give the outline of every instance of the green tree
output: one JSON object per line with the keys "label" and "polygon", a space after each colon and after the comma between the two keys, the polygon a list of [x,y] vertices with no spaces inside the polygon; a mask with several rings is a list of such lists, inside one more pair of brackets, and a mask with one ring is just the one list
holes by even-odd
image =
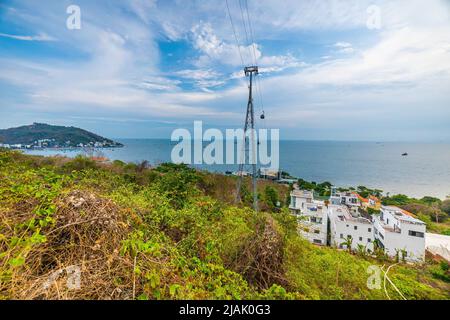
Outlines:
{"label": "green tree", "polygon": [[279,200],[278,192],[271,186],[266,186],[264,192],[264,198],[267,205],[272,209],[276,207]]}
{"label": "green tree", "polygon": [[357,247],[357,254],[362,257],[365,257],[367,254],[367,247],[361,244],[358,244]]}
{"label": "green tree", "polygon": [[382,203],[384,205],[391,205],[398,206],[405,205],[411,203],[413,203],[415,199],[412,199],[405,195],[399,194],[398,195],[394,195],[390,197],[387,197],[383,198]]}
{"label": "green tree", "polygon": [[448,215],[450,215],[450,199],[448,199],[442,202],[440,207],[442,211],[446,213]]}
{"label": "green tree", "polygon": [[341,243],[341,245],[346,246],[347,249],[350,254],[352,252],[352,248],[353,238],[350,236],[348,236],[345,241]]}

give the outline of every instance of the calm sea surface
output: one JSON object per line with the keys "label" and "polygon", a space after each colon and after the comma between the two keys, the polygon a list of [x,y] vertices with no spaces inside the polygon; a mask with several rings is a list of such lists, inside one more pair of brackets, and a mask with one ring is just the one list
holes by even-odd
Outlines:
{"label": "calm sea surface", "polygon": [[[280,141],[280,168],[295,176],[300,177],[306,180],[320,182],[329,181],[338,186],[354,186],[363,185],[374,188],[379,188],[392,194],[401,193],[416,197],[421,197],[427,195],[443,198],[450,194],[450,144],[416,143],[386,143],[364,142],[292,141]],[[146,139],[117,139],[126,147],[115,149],[105,149],[101,151],[108,159],[136,162],[147,160],[152,164],[170,161],[172,148],[176,144],[168,140]],[[50,155],[58,154],[72,156],[83,153],[83,151],[40,150],[36,151],[26,151],[31,154]],[[222,165],[203,165],[199,168],[211,171],[223,172],[227,170],[236,171],[238,166]],[[400,156],[405,152],[409,153],[407,157]]]}

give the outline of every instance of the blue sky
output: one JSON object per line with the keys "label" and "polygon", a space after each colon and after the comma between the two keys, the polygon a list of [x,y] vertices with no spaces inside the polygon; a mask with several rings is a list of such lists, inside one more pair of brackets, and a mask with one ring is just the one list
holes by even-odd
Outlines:
{"label": "blue sky", "polygon": [[[235,39],[230,23],[225,0],[194,0],[62,1],[2,0],[0,4],[0,129],[38,122],[78,126],[113,138],[168,138],[175,128],[192,128],[194,120],[202,120],[205,127],[234,128],[243,124],[247,95],[246,80],[243,76],[238,44],[245,64],[251,64],[254,50],[261,73],[258,80],[262,95],[256,94],[255,107],[259,114],[264,107],[266,118],[258,127],[279,128],[283,139],[367,140],[386,141],[410,140],[431,141],[450,141],[450,0],[376,1],[352,0],[240,0],[242,5],[248,4],[253,35],[246,38],[238,0],[228,0],[239,43]],[[66,8],[73,3],[81,8],[81,30],[66,29]],[[369,28],[367,22],[374,17],[373,6],[379,11],[380,25],[376,28]]]}

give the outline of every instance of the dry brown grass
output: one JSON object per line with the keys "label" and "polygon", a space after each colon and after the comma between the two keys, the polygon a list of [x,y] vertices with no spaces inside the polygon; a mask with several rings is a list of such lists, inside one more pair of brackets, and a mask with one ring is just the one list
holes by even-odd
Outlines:
{"label": "dry brown grass", "polygon": [[[77,191],[61,198],[58,202],[58,209],[55,215],[56,222],[42,232],[46,237],[46,241],[32,249],[26,256],[26,264],[14,271],[7,288],[0,288],[1,292],[7,291],[7,297],[14,299],[127,299],[132,298],[133,279],[133,260],[129,257],[120,255],[119,251],[122,241],[128,233],[130,228],[124,215],[112,201],[99,197],[92,193]],[[73,273],[74,268],[81,270],[80,289],[74,288],[76,278]],[[14,219],[10,216],[8,220],[16,223],[24,219],[26,214],[16,215]],[[68,283],[73,285],[68,287]]]}
{"label": "dry brown grass", "polygon": [[288,285],[287,279],[285,277],[285,273],[283,261],[284,253],[283,249],[284,247],[283,239],[280,233],[277,229],[275,221],[271,216],[267,215],[257,223],[256,229],[257,231],[254,235],[244,240],[243,244],[234,260],[229,263],[229,267],[239,273],[251,284],[255,285],[261,289],[266,289],[275,283],[285,286]]}

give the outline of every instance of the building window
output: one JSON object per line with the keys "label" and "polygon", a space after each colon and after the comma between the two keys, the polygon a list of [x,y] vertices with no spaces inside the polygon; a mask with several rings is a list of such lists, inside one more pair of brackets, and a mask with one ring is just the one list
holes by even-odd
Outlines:
{"label": "building window", "polygon": [[363,238],[361,237],[359,237],[359,241],[363,241]]}
{"label": "building window", "polygon": [[357,226],[354,226],[354,230],[357,230]]}
{"label": "building window", "polygon": [[371,242],[373,241],[369,238],[368,237],[367,242],[371,243],[369,242]]}
{"label": "building window", "polygon": [[371,232],[373,230],[370,228],[368,228],[368,232]]}
{"label": "building window", "polygon": [[314,239],[313,242],[317,244],[322,244],[322,241],[317,239]]}
{"label": "building window", "polygon": [[424,238],[424,234],[423,232],[411,231],[410,229],[409,234],[411,236],[417,237]]}
{"label": "building window", "polygon": [[343,239],[344,238],[342,233],[341,235],[340,233],[340,238]]}
{"label": "building window", "polygon": [[346,226],[347,227],[349,227],[348,223]]}
{"label": "building window", "polygon": [[314,230],[315,235],[316,234],[319,234],[320,232],[320,230]]}

